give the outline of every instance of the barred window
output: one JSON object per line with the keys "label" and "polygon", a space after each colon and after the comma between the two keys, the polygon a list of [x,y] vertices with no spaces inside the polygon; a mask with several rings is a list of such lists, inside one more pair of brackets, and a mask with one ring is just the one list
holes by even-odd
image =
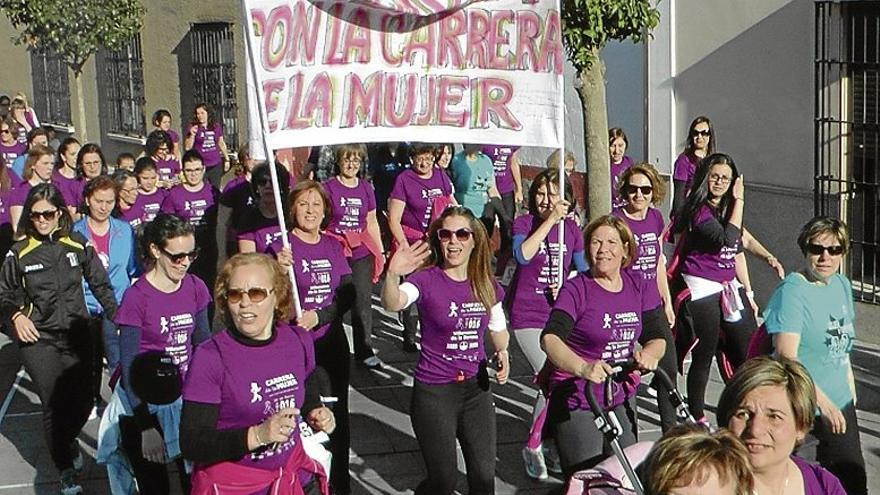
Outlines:
{"label": "barred window", "polygon": [[237,107],[233,34],[232,23],[198,23],[191,26],[193,100],[197,102],[205,102],[212,106],[216,113],[216,117],[223,127],[224,140],[230,151],[237,149],[239,132]]}
{"label": "barred window", "polygon": [[65,125],[72,125],[68,68],[63,59],[56,53],[50,50],[38,49],[30,50],[33,90],[33,95],[31,104],[41,122]]}
{"label": "barred window", "polygon": [[146,136],[146,123],[144,111],[145,100],[143,78],[143,64],[140,34],[136,34],[125,47],[119,50],[109,50],[103,49],[98,52],[96,61],[98,73],[99,105],[101,125],[104,132],[133,136]]}

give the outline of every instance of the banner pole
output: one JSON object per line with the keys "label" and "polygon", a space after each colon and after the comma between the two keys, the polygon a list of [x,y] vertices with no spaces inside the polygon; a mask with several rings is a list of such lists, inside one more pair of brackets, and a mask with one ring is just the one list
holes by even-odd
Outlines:
{"label": "banner pole", "polygon": [[[565,102],[564,97],[565,93],[564,89],[565,85],[564,66],[564,61],[563,66],[559,68],[560,72],[559,81],[559,99],[560,117],[557,126],[559,134],[560,147],[559,178],[559,195],[560,201],[565,200],[565,163],[566,159],[565,132]],[[558,224],[559,239],[558,237],[558,248],[557,277],[558,283],[557,291],[561,290],[565,277],[564,277],[567,267],[564,266],[565,232],[565,221],[564,217]],[[562,0],[557,0],[557,6],[560,17],[562,9]]]}
{"label": "banner pole", "polygon": [[[279,228],[282,233],[281,238],[283,247],[290,251],[291,249],[285,217],[283,202],[280,193],[280,185],[275,163],[274,154],[269,142],[268,119],[259,88],[259,80],[256,65],[256,56],[253,47],[254,26],[249,14],[246,0],[241,0],[242,11],[244,15],[246,34],[245,38],[247,51],[249,58],[249,67],[254,83],[254,95],[258,110],[261,130],[266,158],[269,168]],[[292,298],[297,319],[301,317],[303,312],[299,298],[298,289],[296,283],[293,264],[288,267],[288,273],[291,283]]]}

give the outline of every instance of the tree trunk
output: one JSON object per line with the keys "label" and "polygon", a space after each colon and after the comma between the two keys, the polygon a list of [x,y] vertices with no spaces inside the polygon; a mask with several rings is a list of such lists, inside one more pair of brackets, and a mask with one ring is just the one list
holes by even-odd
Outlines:
{"label": "tree trunk", "polygon": [[79,118],[78,126],[75,126],[77,131],[76,133],[81,143],[86,144],[89,140],[87,130],[84,94],[81,77],[81,73],[77,72],[74,75],[75,79],[78,120]]}
{"label": "tree trunk", "polygon": [[608,141],[608,124],[604,77],[605,67],[600,57],[598,50],[594,50],[594,61],[589,68],[581,71],[578,75],[581,84],[578,90],[583,107],[584,119],[584,127],[587,163],[587,200],[590,220],[609,213],[611,209],[610,173],[609,168],[610,161]]}

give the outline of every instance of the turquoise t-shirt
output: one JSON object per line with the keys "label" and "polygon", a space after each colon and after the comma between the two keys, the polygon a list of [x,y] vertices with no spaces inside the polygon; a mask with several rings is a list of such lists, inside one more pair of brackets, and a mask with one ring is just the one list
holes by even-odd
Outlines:
{"label": "turquoise t-shirt", "polygon": [[833,275],[826,286],[809,283],[800,273],[790,273],[776,288],[764,312],[766,330],[769,334],[784,333],[800,334],[798,358],[808,371],[816,384],[839,409],[854,401],[848,379],[851,353],[855,336],[854,325],[855,315],[850,282],[840,274]]}
{"label": "turquoise t-shirt", "polygon": [[464,152],[460,152],[453,157],[450,165],[454,187],[454,196],[459,205],[468,208],[479,219],[483,214],[484,208],[489,199],[488,190],[493,183],[494,175],[494,168],[491,160],[482,153],[477,153],[475,161],[468,161]]}

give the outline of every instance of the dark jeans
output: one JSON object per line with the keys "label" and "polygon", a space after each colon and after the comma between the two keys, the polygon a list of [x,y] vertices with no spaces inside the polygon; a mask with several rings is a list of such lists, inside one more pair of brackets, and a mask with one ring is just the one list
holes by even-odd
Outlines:
{"label": "dark jeans", "polygon": [[816,452],[816,460],[838,478],[849,495],[858,495],[867,494],[866,468],[861,446],[855,406],[851,402],[841,410],[846,422],[846,432],[842,434],[833,434],[823,420],[817,415],[812,433],[819,441]]}
{"label": "dark jeans", "polygon": [[216,189],[220,190],[220,184],[224,173],[223,168],[223,162],[211,167],[206,167],[204,179],[207,183],[208,182],[213,185]]}
{"label": "dark jeans", "polygon": [[[645,313],[655,313],[653,318],[644,317],[643,321],[650,321],[659,326],[657,330],[662,334],[666,344],[665,353],[658,364],[658,367],[664,371],[669,377],[674,386],[678,372],[677,357],[677,353],[673,337],[662,305],[657,308]],[[674,426],[677,422],[674,407],[669,399],[669,391],[665,390],[660,384],[659,380],[654,379],[652,385],[657,391],[657,398],[658,408],[661,420],[661,427],[664,432]]]}
{"label": "dark jeans", "polygon": [[416,304],[411,304],[410,306],[404,309],[399,312],[399,319],[403,327],[403,338],[404,344],[408,342],[413,343],[417,342],[416,335],[418,328],[418,313]]}
{"label": "dark jeans", "polygon": [[[142,437],[141,432],[132,416],[121,416],[119,422],[122,449],[123,449],[132,467],[138,486],[139,494],[155,494],[160,495],[170,493],[170,485],[168,471],[165,464],[152,462],[145,459],[142,454]],[[176,462],[178,470],[179,480],[183,493],[188,494],[190,490],[190,481],[182,458],[177,458]],[[162,434],[162,430],[154,416],[154,427]]]}
{"label": "dark jeans", "polygon": [[504,253],[510,250],[512,245],[512,236],[511,234],[512,224],[516,211],[514,192],[501,194],[500,211],[497,203],[490,202],[487,206],[484,212],[484,220],[488,235],[491,238],[493,234],[495,225],[495,218],[498,218],[500,238],[501,242],[499,252]]}
{"label": "dark jeans", "polygon": [[330,477],[331,485],[335,492],[345,494],[350,492],[349,458],[350,440],[349,395],[348,391],[350,380],[350,358],[348,341],[344,331],[341,319],[331,323],[331,327],[327,333],[315,343],[316,364],[324,368],[329,376],[332,394],[339,399],[333,406],[336,423],[336,429],[330,437],[332,459]]}
{"label": "dark jeans", "polygon": [[469,495],[494,494],[494,476],[496,457],[496,422],[493,398],[485,367],[478,376],[464,382],[434,385],[414,381],[410,413],[412,424],[426,467],[428,476],[415,490],[416,495],[444,495],[453,493],[458,479],[456,439],[460,442],[466,466]]}
{"label": "dark jeans", "polygon": [[19,343],[20,353],[24,366],[34,385],[41,402],[44,431],[52,460],[59,471],[72,467],[76,452],[71,447],[87,420],[93,404],[92,381],[92,349],[91,336],[87,324],[83,323],[75,329],[57,332],[40,331],[40,339],[34,344]]}
{"label": "dark jeans", "polygon": [[373,288],[372,275],[374,256],[370,254],[365,257],[355,260],[350,259],[349,263],[352,273],[352,280],[356,293],[351,315],[352,319],[352,334],[355,358],[360,361],[375,355],[371,344],[372,326],[372,294]]}
{"label": "dark jeans", "polygon": [[718,349],[722,331],[724,336],[724,351],[735,370],[746,360],[750,337],[757,327],[755,319],[744,290],[740,288],[740,295],[746,307],[741,312],[742,318],[736,322],[728,322],[723,319],[720,303],[720,293],[694,301],[688,301],[685,306],[692,319],[693,331],[698,341],[692,351],[692,362],[687,375],[687,398],[690,411],[697,420],[704,416],[705,396],[712,360]]}

